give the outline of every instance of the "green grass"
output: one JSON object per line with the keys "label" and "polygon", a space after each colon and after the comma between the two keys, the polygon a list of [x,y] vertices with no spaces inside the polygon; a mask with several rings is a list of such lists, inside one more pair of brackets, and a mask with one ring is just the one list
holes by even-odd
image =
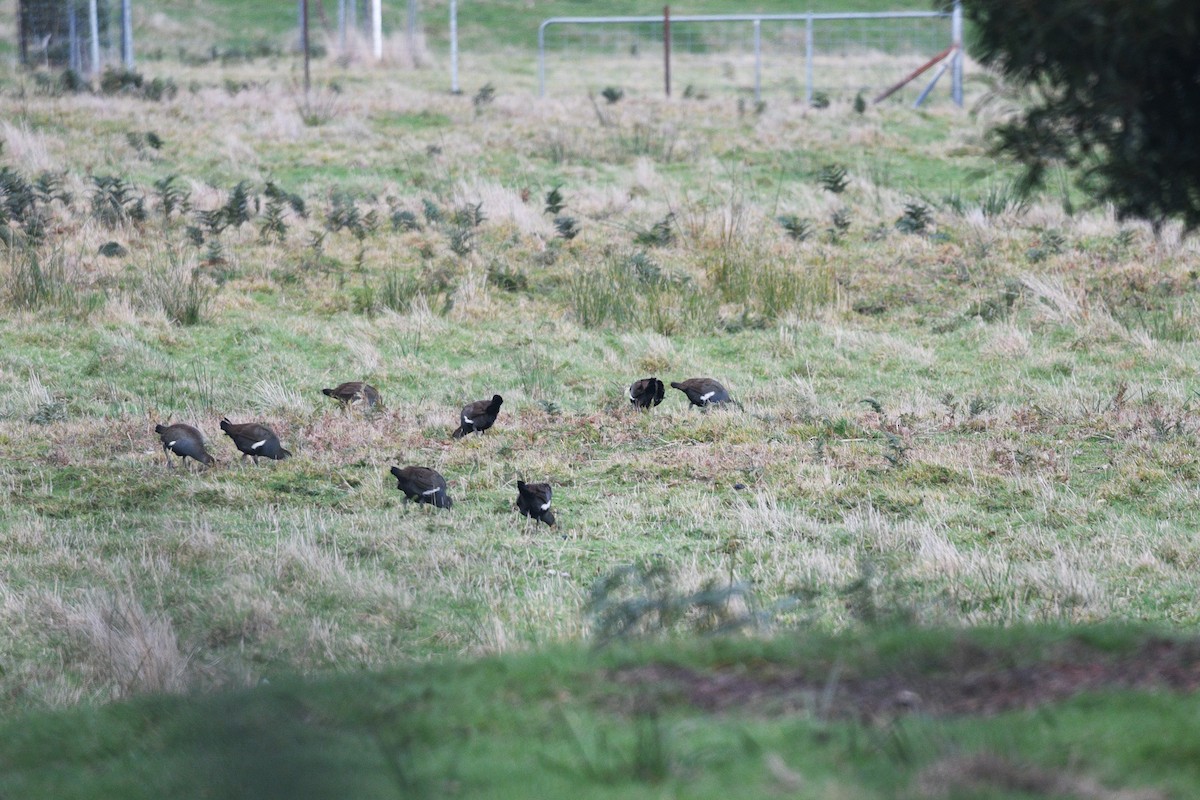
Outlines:
{"label": "green grass", "polygon": [[[892,631],[841,639],[807,636],[770,643],[716,641],[588,652],[574,648],[460,664],[437,664],[302,683],[283,676],[259,687],[205,698],[153,698],[55,715],[32,715],[6,722],[0,742],[3,791],[29,796],[84,797],[236,797],[551,796],[568,792],[585,797],[659,797],[665,792],[698,797],[753,797],[804,790],[823,797],[961,796],[1007,798],[1038,796],[1118,796],[1122,790],[1145,796],[1186,796],[1198,789],[1196,699],[1146,691],[1102,691],[984,718],[886,711],[887,702],[854,688],[880,679],[902,687],[910,679],[954,682],[958,669],[996,657],[1032,673],[1044,664],[1083,658],[1094,664],[1118,662],[1146,646],[1145,633],[1097,629],[1073,638],[1049,629],[971,635]],[[759,687],[754,698],[727,708],[719,692],[693,694],[711,685]],[[663,676],[653,685],[634,684],[649,669]]]}
{"label": "green grass", "polygon": [[[0,709],[7,716],[62,709],[95,725],[79,756],[130,762],[71,791],[103,793],[140,769],[191,777],[189,720],[227,752],[217,716],[244,701],[253,720],[298,717],[289,697],[312,679],[322,728],[298,739],[337,754],[365,783],[342,794],[394,791],[397,778],[435,794],[450,780],[479,794],[489,770],[511,781],[533,770],[549,797],[572,785],[600,795],[642,731],[605,702],[622,690],[580,650],[598,631],[586,608],[597,581],[635,563],[659,564],[692,610],[667,626],[683,637],[710,622],[712,593],[731,592],[777,640],[734,644],[730,661],[754,666],[749,651],[848,633],[830,652],[896,618],[932,638],[973,626],[1149,622],[1172,631],[1200,620],[1196,431],[1195,245],[1063,200],[1059,190],[1017,197],[1010,167],[986,158],[986,114],[973,118],[940,101],[922,113],[893,102],[856,112],[845,97],[818,111],[781,92],[757,110],[730,94],[660,100],[654,77],[630,75],[621,102],[594,106],[583,88],[537,102],[526,63],[477,50],[470,58],[498,89],[490,103],[447,94],[443,70],[315,63],[316,94],[305,104],[287,57],[221,63],[146,62],[181,88],[173,101],[50,95],[23,73],[0,73],[7,103],[0,160],[31,184],[50,171],[73,197],[23,206],[11,181],[0,264],[0,603]],[[1157,782],[1148,761],[1110,769],[1101,755],[1116,752],[1082,699],[1053,712],[1076,721],[1059,735],[1014,712],[994,722],[914,720],[916,744],[838,721],[739,718],[748,738],[668,702],[659,719],[681,742],[664,779],[683,793],[708,794],[810,775],[834,797],[845,766],[852,796],[885,796],[897,777],[908,787],[958,738],[1053,769],[1097,748],[1080,772],[1116,786]],[[463,707],[430,703],[428,770],[400,779],[361,738],[364,718],[413,698],[392,685],[435,686],[439,669]],[[702,413],[675,391],[646,415],[628,408],[625,387],[648,376],[719,378],[738,404]],[[269,423],[296,457],[280,463],[245,465],[217,425],[222,417]],[[153,426],[171,420],[198,425],[219,463],[210,470],[167,468]],[[433,466],[448,477],[452,511],[404,506],[388,468],[405,463]],[[122,177],[147,216],[104,225],[92,215],[93,176]],[[557,528],[526,524],[513,510],[516,479],[553,483]],[[461,406],[497,391],[506,399],[495,430],[460,442],[448,438]],[[320,388],[362,379],[379,387],[386,407],[371,415],[337,409]],[[147,694],[239,690],[266,680],[284,687],[198,701],[144,700],[104,712],[99,705]],[[570,694],[564,722],[545,696],[486,674],[511,669]],[[136,718],[157,720],[143,752],[117,747],[104,731]],[[232,190],[245,180],[249,221],[214,234]],[[165,220],[153,184],[172,174],[188,205]],[[304,200],[305,215],[286,205],[267,230],[267,181]],[[561,238],[543,199],[556,186],[579,235]],[[1096,716],[1134,726],[1132,702],[1110,697]],[[896,224],[914,202],[930,209],[924,233],[905,233]],[[902,745],[919,753],[914,762],[877,766],[877,754]],[[1168,730],[1171,702],[1139,695]],[[779,217],[809,221],[806,240],[790,238]],[[846,169],[843,192],[819,180],[834,165]],[[333,697],[362,691],[357,711],[342,713]],[[988,86],[969,72],[970,101]],[[46,731],[73,723],[45,716]]]}

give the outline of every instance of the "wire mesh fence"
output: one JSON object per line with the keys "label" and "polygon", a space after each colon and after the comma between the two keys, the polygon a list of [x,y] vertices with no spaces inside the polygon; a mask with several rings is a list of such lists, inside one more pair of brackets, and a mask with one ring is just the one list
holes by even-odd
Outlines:
{"label": "wire mesh fence", "polygon": [[[881,93],[945,50],[954,40],[952,14],[930,13],[821,15],[750,15],[661,18],[637,17],[554,18],[544,22],[539,40],[540,90],[543,94],[598,90],[608,86],[636,91],[662,91],[666,80],[664,47],[668,29],[670,40],[670,82],[676,91],[692,96],[726,93],[754,94],[755,98],[787,96],[811,102]],[[914,98],[922,85],[917,83],[905,92]]]}
{"label": "wire mesh fence", "polygon": [[[661,17],[551,18],[538,30],[539,88],[542,94],[595,93],[609,86],[632,93],[661,93],[665,84],[664,48],[670,44],[670,82],[676,94],[699,97],[728,94],[764,99],[788,98],[819,104],[865,95],[869,100],[957,41],[951,12],[908,11],[889,14],[761,14],[674,16],[667,25]],[[190,65],[291,56],[299,51],[302,0],[241,11],[252,24],[214,29],[198,6],[180,5],[158,8],[147,0],[18,0],[19,57],[27,66],[72,70],[84,76],[98,76],[103,68],[133,65],[134,43],[124,24],[131,16],[138,30],[137,53],[139,61],[177,61]],[[378,2],[371,0],[307,0],[312,56],[346,62],[382,59],[385,63],[420,66],[444,59],[445,52],[430,53],[417,2]],[[449,41],[439,40],[439,48],[450,51],[451,89],[458,88],[452,1]],[[911,101],[928,81],[928,77],[905,89],[900,96]],[[383,10],[381,27],[374,16]]]}

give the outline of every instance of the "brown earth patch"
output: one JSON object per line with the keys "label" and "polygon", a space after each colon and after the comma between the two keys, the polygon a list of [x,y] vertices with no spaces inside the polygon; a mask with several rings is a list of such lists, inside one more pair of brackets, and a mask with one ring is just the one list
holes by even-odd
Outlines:
{"label": "brown earth patch", "polygon": [[1027,709],[1064,700],[1082,692],[1110,689],[1160,689],[1188,693],[1200,688],[1200,642],[1150,639],[1136,651],[1117,655],[1074,643],[1054,653],[1026,663],[1015,663],[1014,654],[999,651],[988,653],[968,645],[964,652],[944,659],[941,666],[923,669],[916,665],[902,665],[875,676],[843,675],[836,666],[821,675],[776,663],[733,666],[702,671],[677,665],[651,664],[614,670],[612,679],[634,690],[627,697],[642,705],[648,696],[684,702],[709,712],[746,711],[754,713],[782,713],[805,711],[825,716],[870,718],[914,711],[937,716],[961,714],[994,714],[1010,710]]}

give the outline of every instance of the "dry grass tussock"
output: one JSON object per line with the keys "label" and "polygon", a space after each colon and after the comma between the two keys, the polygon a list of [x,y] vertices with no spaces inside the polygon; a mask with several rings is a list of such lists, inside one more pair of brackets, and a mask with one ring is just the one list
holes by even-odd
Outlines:
{"label": "dry grass tussock", "polygon": [[521,199],[520,192],[491,182],[475,180],[460,183],[453,196],[453,202],[456,207],[481,204],[491,222],[498,224],[508,224],[524,235],[553,236],[554,229],[547,216],[542,213],[540,198],[531,197],[528,203]]}
{"label": "dry grass tussock", "polygon": [[5,152],[15,161],[31,172],[37,172],[53,169],[60,161],[56,153],[51,152],[57,143],[52,143],[47,133],[32,130],[25,124],[16,125],[4,120],[0,125],[0,135],[4,143]]}
{"label": "dry grass tussock", "polygon": [[180,648],[172,622],[164,612],[150,612],[128,594],[91,593],[74,603],[60,599],[50,615],[60,629],[77,643],[76,657],[86,665],[89,683],[96,690],[104,689],[115,699],[148,693],[177,693],[187,690],[190,681],[188,656]]}

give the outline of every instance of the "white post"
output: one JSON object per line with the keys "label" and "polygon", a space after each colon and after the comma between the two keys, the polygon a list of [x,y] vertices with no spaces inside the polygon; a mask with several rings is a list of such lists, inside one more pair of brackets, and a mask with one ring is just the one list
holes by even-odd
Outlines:
{"label": "white post", "polygon": [[131,0],[122,0],[122,51],[125,68],[130,71],[134,68],[133,35],[131,7]]}
{"label": "white post", "polygon": [[962,67],[963,63],[963,22],[961,0],[955,0],[952,13],[952,43],[956,46],[952,59],[952,83],[951,88],[953,100],[957,106],[962,107],[963,103]]}
{"label": "white post", "polygon": [[79,40],[77,22],[76,8],[74,3],[68,3],[69,56],[69,63],[70,69],[77,73],[81,73],[81,53],[79,47]]}
{"label": "white post", "polygon": [[449,12],[451,68],[451,92],[458,95],[461,91],[459,86],[458,69],[457,13],[457,4],[456,0],[450,0],[449,5]]}
{"label": "white post", "polygon": [[373,53],[376,61],[381,60],[383,52],[382,47],[382,25],[381,0],[372,0],[371,6],[372,22],[372,31]]}
{"label": "white post", "polygon": [[347,0],[339,0],[337,14],[337,23],[339,47],[340,51],[344,56],[346,49],[347,36],[346,23],[346,4]]}
{"label": "white post", "polygon": [[91,75],[94,77],[98,76],[100,72],[100,49],[98,15],[97,0],[89,0],[88,8],[89,16],[90,48],[90,54],[91,62],[89,66]]}
{"label": "white post", "polygon": [[417,42],[418,0],[408,0],[407,19],[407,44],[409,53],[409,57],[414,67],[418,65],[417,50]]}
{"label": "white post", "polygon": [[548,25],[548,21],[544,21],[539,25],[538,34],[538,75],[539,97],[545,97],[545,30]]}
{"label": "white post", "polygon": [[806,105],[811,105],[813,97],[813,57],[814,43],[813,20],[812,12],[810,11],[806,20]]}
{"label": "white post", "polygon": [[756,103],[761,102],[761,69],[762,65],[761,50],[761,19],[755,19],[753,23],[755,65],[754,86],[754,94]]}

